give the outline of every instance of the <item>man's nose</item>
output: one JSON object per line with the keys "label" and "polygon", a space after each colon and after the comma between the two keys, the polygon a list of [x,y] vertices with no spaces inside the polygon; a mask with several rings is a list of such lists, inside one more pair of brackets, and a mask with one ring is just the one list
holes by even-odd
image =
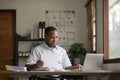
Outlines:
{"label": "man's nose", "polygon": [[53,41],[56,42],[57,40],[58,39],[54,38]]}

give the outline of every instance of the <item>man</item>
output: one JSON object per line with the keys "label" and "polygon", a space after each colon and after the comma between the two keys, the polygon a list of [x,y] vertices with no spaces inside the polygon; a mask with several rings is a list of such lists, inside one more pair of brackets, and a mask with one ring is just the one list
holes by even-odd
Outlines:
{"label": "man", "polygon": [[28,70],[32,70],[40,68],[44,68],[46,67],[50,69],[51,70],[65,70],[63,69],[67,70],[72,69],[82,70],[82,66],[80,64],[72,66],[68,56],[66,50],[65,50],[61,47],[57,45],[58,37],[58,33],[56,28],[51,26],[50,26],[46,28],[45,31],[45,41],[44,43],[40,45],[35,47],[32,51],[32,52],[26,62],[26,66]]}

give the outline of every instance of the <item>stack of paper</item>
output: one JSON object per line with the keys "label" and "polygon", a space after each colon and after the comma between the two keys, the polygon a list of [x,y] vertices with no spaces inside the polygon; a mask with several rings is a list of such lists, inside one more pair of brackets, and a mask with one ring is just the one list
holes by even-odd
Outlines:
{"label": "stack of paper", "polygon": [[6,66],[6,70],[11,71],[27,71],[27,68],[22,66],[16,66],[6,65],[5,68]]}
{"label": "stack of paper", "polygon": [[49,71],[51,70],[47,67],[42,67],[44,68],[39,68],[33,69],[36,71]]}

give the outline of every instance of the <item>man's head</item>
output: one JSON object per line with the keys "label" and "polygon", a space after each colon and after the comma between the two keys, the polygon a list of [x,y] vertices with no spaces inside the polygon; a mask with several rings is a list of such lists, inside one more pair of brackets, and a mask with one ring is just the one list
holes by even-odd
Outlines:
{"label": "man's head", "polygon": [[45,32],[45,40],[48,46],[51,47],[55,47],[58,40],[58,33],[56,28],[52,26],[48,26],[50,27],[46,27]]}

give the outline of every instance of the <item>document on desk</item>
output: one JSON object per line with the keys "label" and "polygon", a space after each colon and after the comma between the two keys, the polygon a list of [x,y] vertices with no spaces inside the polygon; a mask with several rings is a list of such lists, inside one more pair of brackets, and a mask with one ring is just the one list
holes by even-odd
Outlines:
{"label": "document on desk", "polygon": [[43,67],[41,68],[37,68],[32,71],[49,71],[51,70],[47,67]]}
{"label": "document on desk", "polygon": [[6,69],[6,70],[11,71],[19,71],[17,72],[21,71],[25,71],[26,73],[27,69],[27,68],[23,66],[15,66],[9,65],[5,65]]}
{"label": "document on desk", "polygon": [[45,67],[41,67],[43,68],[37,68],[30,71],[69,71],[71,70],[59,69],[60,70],[57,69]]}

